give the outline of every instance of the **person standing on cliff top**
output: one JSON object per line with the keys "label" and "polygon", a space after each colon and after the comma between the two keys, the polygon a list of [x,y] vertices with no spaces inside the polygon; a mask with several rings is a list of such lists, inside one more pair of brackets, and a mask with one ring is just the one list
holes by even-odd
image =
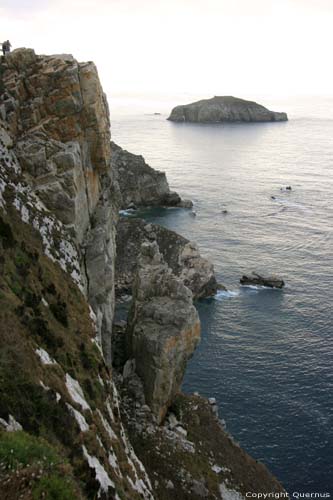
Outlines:
{"label": "person standing on cliff top", "polygon": [[7,40],[2,43],[2,48],[3,54],[5,57],[6,53],[9,53],[12,45],[11,44],[9,40]]}

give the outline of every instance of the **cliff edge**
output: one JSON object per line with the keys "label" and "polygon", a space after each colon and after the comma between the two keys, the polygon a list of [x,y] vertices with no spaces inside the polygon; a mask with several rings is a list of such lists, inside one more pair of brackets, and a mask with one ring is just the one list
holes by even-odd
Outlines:
{"label": "cliff edge", "polygon": [[[178,394],[188,358],[192,355],[200,335],[200,323],[189,284],[200,282],[192,268],[195,263],[212,273],[209,263],[202,260],[196,249],[185,241],[179,258],[176,250],[163,253],[163,231],[153,238],[151,228],[145,228],[132,272],[133,295],[129,319],[122,332],[127,348],[124,366],[112,367],[112,335],[115,305],[115,271],[118,214],[123,197],[111,159],[109,111],[94,63],[79,63],[70,55],[39,56],[31,49],[16,49],[0,61],[0,496],[5,500],[45,498],[123,500],[163,500],[177,496],[181,499],[243,499],[246,491],[282,492],[283,488],[268,471],[235,445],[229,447],[230,439],[217,417],[216,410],[206,401]],[[170,241],[180,242],[176,234]],[[164,262],[164,253],[171,263]]]}

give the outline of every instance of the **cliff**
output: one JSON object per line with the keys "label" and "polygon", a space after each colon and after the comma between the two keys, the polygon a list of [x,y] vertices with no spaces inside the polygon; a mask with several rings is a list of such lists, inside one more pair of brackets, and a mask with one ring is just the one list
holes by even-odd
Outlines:
{"label": "cliff", "polygon": [[168,120],[176,122],[211,123],[266,122],[288,121],[287,114],[283,112],[277,112],[271,111],[263,106],[253,102],[230,96],[214,96],[213,98],[198,101],[190,104],[177,106],[172,110]]}
{"label": "cliff", "polygon": [[[254,488],[262,481],[261,491],[284,491],[263,465],[257,464],[233,443],[230,454],[226,453],[230,439],[206,400],[178,395],[187,360],[192,355],[200,335],[200,325],[190,289],[191,261],[199,263],[201,258],[194,246],[173,235],[171,239],[156,227],[157,238],[145,230],[132,270],[132,299],[128,321],[122,328],[125,355],[117,370],[111,366],[115,294],[118,214],[125,191],[119,187],[117,170],[111,161],[108,107],[93,63],[78,63],[71,55],[37,56],[32,49],[18,49],[1,60],[0,75],[0,484],[1,498],[12,500],[17,498],[106,499],[124,500],[173,498],[175,487],[180,498],[242,498],[246,488]],[[213,440],[207,436],[207,424],[214,429],[216,452],[212,449]],[[176,246],[170,253],[162,251],[167,240]],[[201,269],[213,272],[208,262]],[[188,415],[196,416],[193,428]]]}
{"label": "cliff", "polygon": [[218,289],[218,285],[215,277],[213,265],[206,259],[201,256],[197,245],[175,232],[156,224],[148,224],[143,220],[139,218],[131,218],[121,217],[118,223],[116,241],[118,251],[116,261],[116,290],[118,294],[125,293],[130,294],[132,290],[132,286],[137,268],[138,259],[141,244],[145,241],[156,241],[163,258],[175,275],[181,279],[184,284],[192,291],[193,298],[197,299],[214,295]]}
{"label": "cliff", "polygon": [[170,190],[165,173],[154,169],[149,166],[141,155],[136,155],[125,150],[119,146],[112,142],[112,147],[111,164],[120,188],[121,198],[120,203],[122,210],[132,206],[163,206],[184,207],[189,208],[193,204],[188,200],[182,200],[177,193]]}

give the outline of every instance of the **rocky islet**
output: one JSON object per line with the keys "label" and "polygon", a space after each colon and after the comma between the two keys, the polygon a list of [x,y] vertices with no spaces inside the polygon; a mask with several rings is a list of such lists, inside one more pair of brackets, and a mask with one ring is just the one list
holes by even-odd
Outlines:
{"label": "rocky islet", "polygon": [[202,100],[185,105],[180,105],[173,108],[168,120],[175,122],[206,123],[239,123],[262,122],[279,122],[288,120],[287,114],[283,112],[274,112],[255,102],[242,99],[231,96],[214,96],[213,98]]}

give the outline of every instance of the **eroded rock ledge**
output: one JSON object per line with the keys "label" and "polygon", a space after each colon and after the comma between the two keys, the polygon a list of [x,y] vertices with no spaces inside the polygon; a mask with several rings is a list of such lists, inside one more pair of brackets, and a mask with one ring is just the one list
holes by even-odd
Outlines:
{"label": "eroded rock ledge", "polygon": [[192,203],[188,200],[182,200],[176,192],[170,190],[165,172],[158,171],[149,166],[141,155],[136,155],[125,150],[113,142],[111,144],[112,153],[111,160],[112,167],[119,185],[121,196],[120,206],[123,210],[133,205],[138,206],[168,206],[191,207]]}
{"label": "eroded rock ledge", "polygon": [[201,100],[190,104],[177,106],[172,111],[168,120],[176,122],[210,123],[257,122],[267,122],[288,121],[287,113],[282,112],[277,112],[271,111],[255,102],[242,99],[230,96],[214,96],[213,98]]}
{"label": "eroded rock ledge", "polygon": [[214,268],[211,262],[201,256],[197,245],[175,232],[156,224],[149,224],[139,218],[133,218],[121,217],[118,222],[117,229],[116,290],[118,294],[125,293],[131,294],[132,286],[137,267],[137,263],[141,245],[145,240],[156,241],[163,258],[175,275],[179,277],[186,286],[192,291],[194,299],[211,296],[216,293],[218,286],[214,272]]}

